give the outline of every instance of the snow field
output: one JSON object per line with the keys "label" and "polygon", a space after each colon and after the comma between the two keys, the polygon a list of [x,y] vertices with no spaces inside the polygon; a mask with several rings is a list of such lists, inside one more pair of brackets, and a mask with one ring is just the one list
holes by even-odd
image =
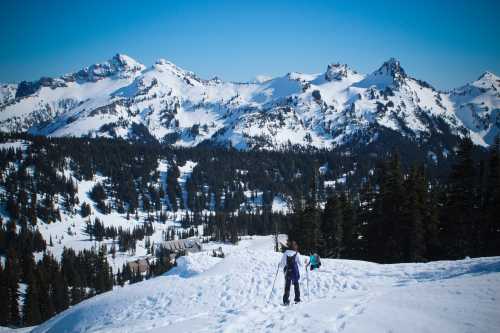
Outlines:
{"label": "snow field", "polygon": [[[268,305],[267,301],[281,254],[273,252],[272,236],[241,240],[240,245],[207,244],[206,251],[180,258],[177,267],[160,277],[114,290],[88,300],[62,313],[36,328],[32,332],[279,332],[283,331],[306,332],[491,332],[500,329],[500,299],[500,257],[495,257],[413,264],[382,265],[360,261],[324,259],[321,270],[307,273],[301,267],[301,283],[302,303],[288,307],[280,306],[283,288],[283,274],[279,271],[274,292]],[[222,259],[210,257],[211,248],[223,247],[226,256]],[[310,302],[308,296],[306,279],[309,275]]]}

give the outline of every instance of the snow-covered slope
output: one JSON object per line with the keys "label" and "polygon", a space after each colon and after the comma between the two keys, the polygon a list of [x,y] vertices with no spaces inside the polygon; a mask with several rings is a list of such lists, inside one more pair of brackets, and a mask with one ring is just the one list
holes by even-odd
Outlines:
{"label": "snow-covered slope", "polygon": [[280,255],[272,251],[273,246],[272,237],[258,237],[241,241],[239,246],[222,245],[226,255],[224,259],[212,257],[206,252],[189,255],[179,260],[179,265],[164,276],[114,290],[85,301],[69,309],[36,328],[32,332],[284,332],[494,332],[500,330],[500,257],[495,257],[413,264],[382,265],[366,262],[343,260],[324,260],[320,271],[309,272],[309,296],[305,273],[301,267],[302,303],[288,307],[280,306],[284,275],[279,272],[275,291],[267,304]]}
{"label": "snow-covered slope", "polygon": [[308,74],[292,72],[283,76],[252,83],[224,82],[217,78],[205,80],[161,58],[149,69],[126,55],[117,54],[110,60],[55,79],[45,78],[32,82],[0,86],[0,131],[23,131],[52,136],[101,136],[134,139],[154,139],[181,146],[194,146],[204,142],[234,146],[240,149],[255,148],[276,149],[289,144],[325,148],[354,143],[376,142],[383,131],[392,131],[410,140],[424,142],[447,135],[458,136],[470,135],[476,144],[485,146],[491,144],[499,131],[499,79],[493,73],[485,73],[479,80],[450,92],[440,92],[429,85],[408,75],[397,60],[391,58],[372,74],[362,75],[343,64],[329,64],[324,73]]}
{"label": "snow-covered slope", "polygon": [[491,143],[500,133],[500,78],[492,73],[486,72],[475,81],[452,91],[450,97],[456,111],[456,115],[471,132],[474,138],[481,138],[487,143]]}

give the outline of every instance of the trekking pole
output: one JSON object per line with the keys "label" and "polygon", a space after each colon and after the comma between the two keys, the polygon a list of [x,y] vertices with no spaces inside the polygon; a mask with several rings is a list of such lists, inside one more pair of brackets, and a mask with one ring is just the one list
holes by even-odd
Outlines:
{"label": "trekking pole", "polygon": [[271,297],[274,290],[274,287],[275,283],[279,270],[280,264],[282,263],[279,263],[277,269],[273,283],[271,291],[268,299],[266,303],[267,305],[269,302]]}
{"label": "trekking pole", "polygon": [[307,286],[308,300],[310,303],[310,296],[309,281],[309,277],[307,267],[306,270],[306,274]]}

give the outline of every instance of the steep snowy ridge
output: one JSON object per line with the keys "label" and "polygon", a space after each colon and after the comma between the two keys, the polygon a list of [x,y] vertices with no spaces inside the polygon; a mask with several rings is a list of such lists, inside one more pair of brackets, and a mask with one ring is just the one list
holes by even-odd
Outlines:
{"label": "steep snowy ridge", "polygon": [[486,143],[491,143],[500,133],[500,78],[490,72],[485,72],[475,81],[457,89],[453,90],[450,94],[450,99],[454,105],[457,117],[461,120],[466,127],[470,129],[474,136],[478,136],[484,139]]}
{"label": "steep snowy ridge", "polygon": [[148,68],[126,55],[118,54],[107,61],[55,79],[45,78],[32,82],[0,86],[0,131],[28,131],[32,133],[53,136],[92,136],[119,137],[136,140],[155,140],[180,146],[193,146],[203,143],[230,145],[240,149],[278,149],[290,145],[308,146],[329,149],[341,145],[376,142],[384,132],[390,131],[415,142],[441,141],[444,136],[462,137],[468,134],[476,144],[486,146],[492,143],[499,132],[499,79],[493,73],[485,73],[478,80],[449,92],[441,92],[424,82],[410,77],[397,59],[390,59],[370,75],[362,75],[344,64],[329,64],[324,73],[310,74],[291,72],[283,76],[252,83],[225,82],[217,78],[206,81],[162,58]]}
{"label": "steep snowy ridge", "polygon": [[[500,326],[499,312],[500,308],[500,258],[496,257],[434,262],[419,264],[382,265],[359,261],[324,259],[320,270],[306,273],[301,266],[301,281],[302,303],[286,307],[280,306],[284,275],[279,270],[274,291],[269,298],[280,254],[273,252],[273,238],[267,236],[242,240],[238,246],[219,244],[206,244],[206,251],[180,258],[177,266],[163,276],[114,290],[85,301],[61,313],[33,330],[33,332],[235,332],[438,332],[495,332]],[[210,257],[210,249],[221,245],[226,255],[223,259]]]}

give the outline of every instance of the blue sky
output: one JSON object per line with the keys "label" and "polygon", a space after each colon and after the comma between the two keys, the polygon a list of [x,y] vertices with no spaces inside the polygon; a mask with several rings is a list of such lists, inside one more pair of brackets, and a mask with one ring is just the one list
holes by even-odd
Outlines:
{"label": "blue sky", "polygon": [[159,58],[165,58],[208,79],[216,75],[226,80],[243,81],[252,80],[257,75],[282,75],[290,71],[314,73],[324,71],[328,63],[337,62],[346,63],[360,72],[367,73],[379,67],[382,62],[391,57],[398,58],[407,72],[442,89],[458,86],[476,78],[487,69],[500,75],[500,0],[452,1],[237,1],[52,1],[22,1],[0,0],[0,82],[14,82],[37,79],[41,76],[57,76],[109,58],[117,52],[127,54],[148,66]]}

